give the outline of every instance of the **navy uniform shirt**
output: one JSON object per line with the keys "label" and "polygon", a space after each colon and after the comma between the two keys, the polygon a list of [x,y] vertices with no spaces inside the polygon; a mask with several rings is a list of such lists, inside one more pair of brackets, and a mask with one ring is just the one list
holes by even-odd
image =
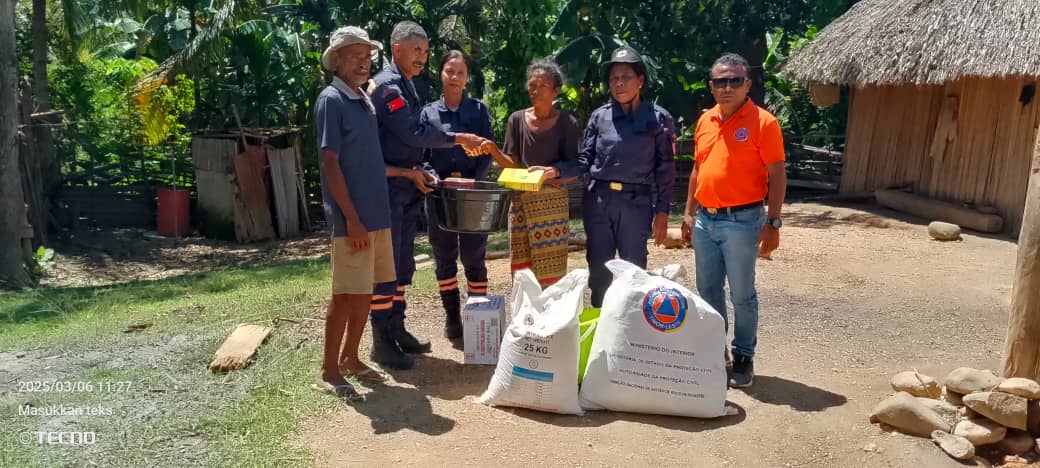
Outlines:
{"label": "navy uniform shirt", "polygon": [[379,134],[385,163],[392,166],[409,169],[421,164],[425,148],[448,148],[454,145],[455,133],[447,133],[431,125],[423,125],[418,122],[422,106],[412,81],[404,78],[395,64],[391,64],[374,76],[374,87],[371,94],[379,124]]}
{"label": "navy uniform shirt", "polygon": [[[488,139],[494,139],[490,114],[486,105],[479,100],[463,97],[458,109],[454,110],[449,109],[442,98],[424,107],[420,117],[420,125],[432,125],[446,132],[465,133],[472,133]],[[454,146],[450,148],[427,149],[425,162],[435,171],[440,178],[461,177],[482,180],[488,175],[492,159],[490,155],[484,155],[474,158],[468,157],[462,147]]]}
{"label": "navy uniform shirt", "polygon": [[375,112],[367,95],[353,91],[340,78],[335,77],[332,83],[321,92],[315,104],[315,126],[318,145],[324,209],[327,223],[334,237],[347,236],[344,214],[328,190],[327,171],[320,153],[325,149],[337,153],[340,169],[347,184],[349,196],[362,223],[369,232],[391,227],[390,207],[385,165],[382,158]]}
{"label": "navy uniform shirt", "polygon": [[667,213],[671,202],[675,176],[674,152],[675,130],[673,118],[665,109],[647,100],[641,100],[639,107],[627,115],[622,110],[619,103],[612,99],[609,103],[597,108],[590,117],[581,142],[577,162],[557,164],[561,178],[575,177],[587,172],[592,176],[591,184],[617,182],[656,188],[657,195],[655,209],[656,213]]}

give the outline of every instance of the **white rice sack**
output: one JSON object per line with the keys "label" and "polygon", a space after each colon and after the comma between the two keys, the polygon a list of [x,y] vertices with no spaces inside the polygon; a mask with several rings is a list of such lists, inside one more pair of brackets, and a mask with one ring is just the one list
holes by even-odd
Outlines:
{"label": "white rice sack", "polygon": [[511,319],[502,341],[497,367],[487,389],[477,401],[488,405],[519,407],[564,414],[584,414],[578,399],[577,371],[579,356],[579,326],[578,317],[582,309],[584,291],[588,281],[588,270],[574,270],[543,292],[531,270],[523,270],[515,273],[511,307]]}
{"label": "white rice sack", "polygon": [[615,277],[605,296],[580,393],[581,404],[586,409],[605,409],[619,411],[708,418],[724,416],[727,386],[724,353],[726,336],[723,318],[710,305],[683,286],[660,276],[652,276],[637,266],[622,260],[612,260],[606,264]]}

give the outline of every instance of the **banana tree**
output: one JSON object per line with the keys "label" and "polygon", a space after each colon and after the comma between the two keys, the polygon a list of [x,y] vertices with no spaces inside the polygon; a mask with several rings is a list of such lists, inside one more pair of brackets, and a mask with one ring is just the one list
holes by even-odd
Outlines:
{"label": "banana tree", "polygon": [[225,122],[210,121],[215,125],[231,123],[227,111],[234,104],[241,112],[244,124],[259,126],[299,124],[304,122],[309,114],[309,103],[314,97],[308,94],[319,77],[315,56],[306,57],[304,44],[299,33],[290,33],[271,22],[262,20],[250,20],[226,32],[226,56],[220,65],[210,70],[217,73],[208,79],[208,88],[202,109],[204,113],[218,119],[222,116]]}

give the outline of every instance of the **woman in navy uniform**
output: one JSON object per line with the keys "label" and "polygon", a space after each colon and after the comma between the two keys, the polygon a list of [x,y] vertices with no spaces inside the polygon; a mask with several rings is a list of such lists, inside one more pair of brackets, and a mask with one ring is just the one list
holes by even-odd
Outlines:
{"label": "woman in navy uniform", "polygon": [[[473,234],[460,234],[440,229],[432,198],[427,198],[428,233],[436,265],[436,275],[439,285],[441,300],[446,313],[445,336],[451,340],[462,337],[461,310],[461,300],[457,277],[457,262],[460,256],[466,276],[468,296],[483,296],[487,294],[487,271],[484,258],[486,250],[487,235]],[[440,64],[440,75],[443,91],[443,98],[424,107],[420,116],[420,125],[432,125],[446,132],[471,133],[490,140],[494,138],[491,118],[487,107],[483,102],[465,96],[465,89],[469,76],[469,60],[462,51],[450,50],[442,58]],[[487,155],[468,157],[464,149],[457,146],[449,148],[435,148],[427,151],[425,161],[437,174],[439,179],[458,178],[481,180],[486,178],[490,169],[491,157]]]}
{"label": "woman in navy uniform", "polygon": [[619,47],[604,65],[612,98],[608,103],[592,112],[586,127],[576,162],[558,164],[549,169],[547,177],[573,177],[587,173],[592,177],[583,195],[583,220],[587,238],[587,258],[590,270],[591,304],[601,308],[604,294],[613,278],[604,263],[617,256],[645,269],[647,262],[647,241],[651,234],[658,245],[665,240],[675,175],[674,151],[675,133],[673,118],[665,109],[641,97],[646,78],[646,67],[640,55],[631,47]]}

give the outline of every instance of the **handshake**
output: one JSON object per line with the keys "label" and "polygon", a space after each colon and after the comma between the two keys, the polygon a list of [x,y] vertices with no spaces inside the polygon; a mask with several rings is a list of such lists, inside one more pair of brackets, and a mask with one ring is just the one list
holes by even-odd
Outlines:
{"label": "handshake", "polygon": [[493,154],[493,152],[499,152],[497,145],[492,141],[474,134],[466,133],[457,133],[455,143],[462,147],[468,157],[478,157],[485,154]]}

